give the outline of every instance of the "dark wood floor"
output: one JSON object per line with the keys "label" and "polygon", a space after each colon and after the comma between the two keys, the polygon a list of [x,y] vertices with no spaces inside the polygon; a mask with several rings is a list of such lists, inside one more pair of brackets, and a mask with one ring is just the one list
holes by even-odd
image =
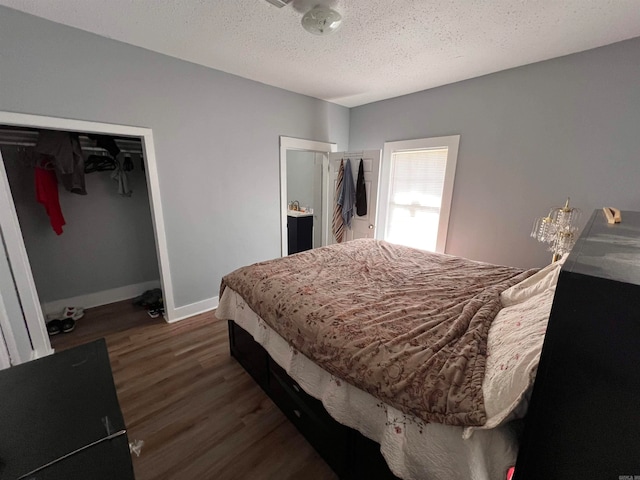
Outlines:
{"label": "dark wood floor", "polygon": [[229,354],[226,322],[218,320],[210,313],[199,315],[170,325],[160,318],[152,320],[144,310],[127,301],[88,310],[84,318],[80,319],[74,332],[53,336],[51,345],[58,351],[103,337],[107,342],[118,396],[130,438],[145,441],[140,457],[133,458],[136,480],[163,479],[197,480],[254,479],[333,479],[337,477],[258,386]]}

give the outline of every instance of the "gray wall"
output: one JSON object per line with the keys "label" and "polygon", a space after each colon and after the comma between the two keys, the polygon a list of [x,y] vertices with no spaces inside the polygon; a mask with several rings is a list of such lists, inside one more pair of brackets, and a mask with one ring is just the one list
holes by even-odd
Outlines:
{"label": "gray wall", "polygon": [[153,128],[171,271],[177,307],[217,296],[221,276],[244,264],[280,256],[279,135],[337,143],[342,150],[348,147],[349,109],[171,58],[8,9],[0,6],[0,110]]}
{"label": "gray wall", "polygon": [[620,43],[356,108],[351,110],[350,150],[382,148],[385,141],[461,134],[461,139],[446,252],[485,261],[529,267],[546,263],[550,258],[544,247],[528,237],[534,217],[545,215],[550,207],[563,204],[567,196],[571,196],[572,203],[584,210],[581,227],[594,209],[609,206],[640,211],[640,38]]}
{"label": "gray wall", "polygon": [[70,193],[59,186],[60,205],[66,222],[63,234],[59,236],[53,231],[44,207],[36,201],[33,168],[21,161],[17,147],[1,146],[1,150],[40,301],[48,302],[159,279],[158,265],[145,175],[140,168],[139,156],[133,156],[134,170],[128,173],[129,185],[133,192],[132,197],[122,197],[118,195],[116,182],[110,178],[111,172],[95,172],[85,176],[88,195],[84,196]]}

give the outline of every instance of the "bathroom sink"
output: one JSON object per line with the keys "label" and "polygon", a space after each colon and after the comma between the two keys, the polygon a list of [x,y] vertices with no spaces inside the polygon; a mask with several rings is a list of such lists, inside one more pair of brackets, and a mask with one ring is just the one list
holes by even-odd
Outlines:
{"label": "bathroom sink", "polygon": [[296,217],[300,217],[311,216],[314,214],[309,212],[305,212],[294,210],[290,210],[290,208],[287,212],[287,215],[289,216]]}

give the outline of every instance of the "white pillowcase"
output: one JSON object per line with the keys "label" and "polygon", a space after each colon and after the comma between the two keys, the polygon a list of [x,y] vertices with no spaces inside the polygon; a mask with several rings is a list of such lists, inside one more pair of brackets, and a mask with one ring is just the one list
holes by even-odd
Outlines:
{"label": "white pillowcase", "polygon": [[483,382],[483,390],[487,420],[482,429],[493,428],[512,419],[524,417],[528,404],[529,394],[535,378],[559,274],[566,257],[564,257],[502,293],[501,300],[503,307],[498,313],[490,327],[487,346],[487,361],[485,375]]}
{"label": "white pillowcase", "polygon": [[483,428],[492,428],[512,419],[522,417],[526,412],[529,390],[533,383],[537,369],[555,291],[555,284],[542,292],[520,303],[502,309],[495,318],[490,330],[487,348],[487,363],[483,385],[483,389],[487,419]]}
{"label": "white pillowcase", "polygon": [[568,255],[564,255],[557,261],[543,268],[533,275],[513,286],[501,293],[501,301],[503,308],[520,303],[551,288],[555,288],[558,278],[560,270]]}

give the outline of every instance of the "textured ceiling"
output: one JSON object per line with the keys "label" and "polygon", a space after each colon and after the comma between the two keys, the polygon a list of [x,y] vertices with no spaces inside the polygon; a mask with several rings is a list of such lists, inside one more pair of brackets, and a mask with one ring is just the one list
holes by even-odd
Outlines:
{"label": "textured ceiling", "polygon": [[[588,49],[640,36],[640,1],[632,0],[298,0],[280,9],[262,0],[0,0],[0,4],[107,37],[292,91],[351,107]],[[343,15],[343,25],[335,34],[325,37],[312,36],[300,27],[302,12],[319,3],[331,5]]]}

